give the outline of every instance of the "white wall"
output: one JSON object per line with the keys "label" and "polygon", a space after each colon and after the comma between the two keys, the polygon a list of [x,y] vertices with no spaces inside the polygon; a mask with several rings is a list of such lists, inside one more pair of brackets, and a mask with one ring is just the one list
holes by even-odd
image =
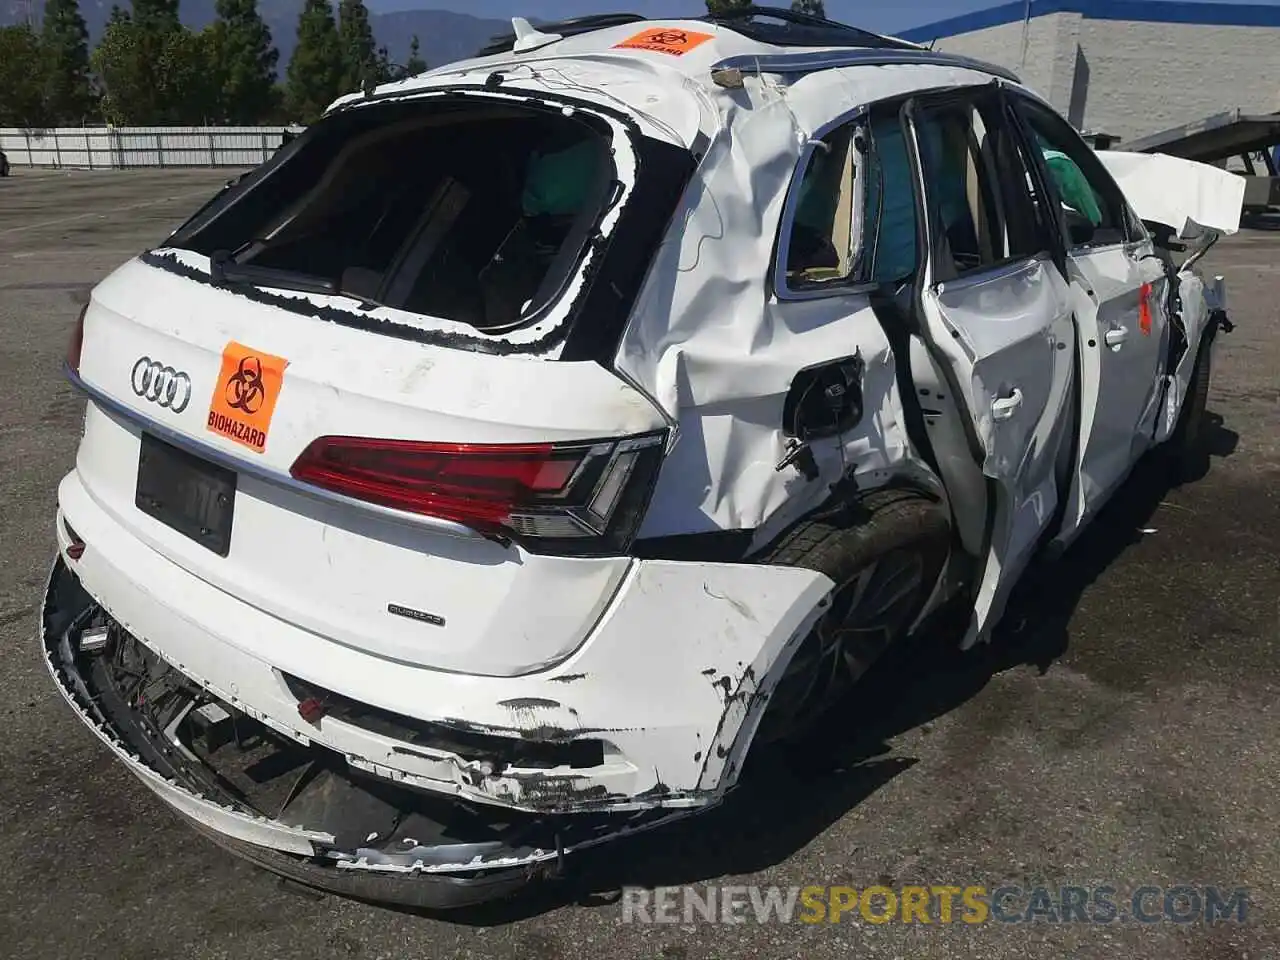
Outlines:
{"label": "white wall", "polygon": [[1122,133],[1129,140],[1238,107],[1248,113],[1280,112],[1280,28],[1086,20],[1082,24],[1081,41],[1089,66],[1090,90],[1085,117],[1086,126]]}
{"label": "white wall", "polygon": [[1025,26],[1020,22],[1003,24],[977,31],[939,39],[933,47],[938,50],[974,57],[1009,68],[1018,74],[1024,83],[1065,112],[1069,98],[1075,51],[1074,37],[1079,31],[1080,14],[1071,13],[1054,13],[1033,18]]}
{"label": "white wall", "polygon": [[13,166],[25,165],[57,167],[112,168],[139,166],[255,166],[270,157],[281,144],[285,126],[206,128],[191,127],[83,128],[63,128],[27,131],[22,129],[0,128],[0,146]]}
{"label": "white wall", "polygon": [[1108,132],[1130,140],[1235,108],[1254,113],[1280,112],[1280,28],[1227,26],[1091,19],[1076,13],[1061,12],[1032,18],[1027,26],[1025,53],[1022,22],[1005,24],[937,40],[936,49],[973,56],[1010,68],[1082,129]]}

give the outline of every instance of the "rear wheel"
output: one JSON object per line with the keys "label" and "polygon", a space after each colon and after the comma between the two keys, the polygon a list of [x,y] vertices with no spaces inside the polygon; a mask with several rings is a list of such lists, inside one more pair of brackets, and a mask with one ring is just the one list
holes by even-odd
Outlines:
{"label": "rear wheel", "polygon": [[926,604],[945,563],[950,543],[950,527],[942,507],[911,491],[880,491],[855,505],[798,525],[767,553],[762,562],[810,569],[825,574],[836,584],[825,612],[794,654],[772,695],[756,736],[765,743],[801,736],[823,712],[851,688],[884,651],[907,632]]}

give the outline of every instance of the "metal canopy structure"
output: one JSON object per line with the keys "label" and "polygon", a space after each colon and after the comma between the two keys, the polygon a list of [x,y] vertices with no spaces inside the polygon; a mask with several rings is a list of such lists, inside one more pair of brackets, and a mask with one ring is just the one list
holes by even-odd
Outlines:
{"label": "metal canopy structure", "polygon": [[[1131,152],[1162,153],[1200,162],[1218,165],[1233,157],[1239,157],[1245,169],[1246,186],[1244,208],[1251,212],[1280,207],[1280,169],[1270,149],[1280,143],[1280,113],[1257,115],[1245,114],[1238,108],[1135,140],[1124,147]],[[1259,171],[1255,164],[1255,155],[1260,155],[1263,170]]]}
{"label": "metal canopy structure", "polygon": [[[1211,162],[1247,153],[1262,151],[1280,143],[1280,113],[1260,115],[1248,115],[1235,109],[1138,139],[1125,144],[1125,149],[1135,152],[1159,152],[1202,162]],[[1271,175],[1278,175],[1273,169]]]}

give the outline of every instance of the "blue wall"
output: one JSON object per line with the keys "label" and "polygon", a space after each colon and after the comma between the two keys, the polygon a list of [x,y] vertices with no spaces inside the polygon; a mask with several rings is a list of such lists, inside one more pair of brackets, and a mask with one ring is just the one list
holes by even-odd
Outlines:
{"label": "blue wall", "polygon": [[[1031,17],[1060,12],[1078,13],[1089,19],[1239,26],[1280,27],[1280,5],[1260,4],[1179,2],[1174,0],[1030,0]],[[916,42],[924,42],[1023,20],[1027,10],[1027,0],[1014,0],[1008,3],[897,32],[897,36]]]}

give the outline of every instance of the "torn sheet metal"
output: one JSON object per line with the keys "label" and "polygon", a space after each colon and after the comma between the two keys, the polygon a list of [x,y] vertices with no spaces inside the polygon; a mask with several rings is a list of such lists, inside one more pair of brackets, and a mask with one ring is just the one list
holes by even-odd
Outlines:
{"label": "torn sheet metal", "polygon": [[1178,276],[1178,300],[1181,306],[1176,321],[1181,324],[1187,347],[1177,359],[1175,368],[1166,375],[1162,407],[1156,420],[1154,442],[1161,443],[1168,439],[1175,427],[1190,385],[1196,362],[1203,347],[1202,336],[1208,323],[1210,312],[1203,279],[1192,271],[1183,271]]}
{"label": "torn sheet metal", "polygon": [[[917,465],[908,440],[891,347],[865,293],[788,301],[779,297],[770,273],[789,186],[801,173],[809,141],[856,112],[861,105],[919,87],[981,82],[981,74],[952,68],[890,66],[822,71],[785,88],[772,78],[747,77],[742,90],[726,91],[717,98],[725,131],[711,145],[677,214],[677,225],[657,255],[616,359],[618,367],[678,425],[679,437],[666,462],[641,537],[756,528],[760,543],[825,500],[835,479],[850,472],[870,484]],[[864,362],[864,419],[844,435],[813,447],[820,475],[809,481],[795,468],[776,469],[787,452],[781,430],[784,399],[796,371],[858,350]]]}
{"label": "torn sheet metal", "polygon": [[1207,229],[1230,235],[1238,231],[1244,201],[1245,181],[1242,177],[1214,166],[1168,155],[1105,150],[1096,154],[1116,180],[1140,219],[1162,224],[1174,230],[1180,238],[1192,238]]}

